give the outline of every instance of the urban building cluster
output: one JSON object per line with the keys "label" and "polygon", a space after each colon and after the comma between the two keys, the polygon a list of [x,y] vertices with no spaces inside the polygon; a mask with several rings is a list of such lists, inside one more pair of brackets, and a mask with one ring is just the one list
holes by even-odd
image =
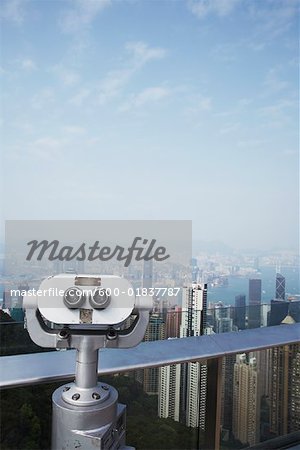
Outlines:
{"label": "urban building cluster", "polygon": [[[237,441],[241,444],[254,445],[269,438],[300,430],[300,343],[248,353],[224,356],[222,366],[221,411],[221,434],[223,441]],[[257,277],[249,278],[248,296],[244,293],[236,294],[234,305],[224,305],[221,301],[214,303],[208,303],[208,285],[202,280],[203,274],[198,267],[197,260],[191,260],[192,282],[187,283],[182,289],[182,295],[179,304],[172,304],[168,298],[155,298],[153,307],[144,341],[168,339],[176,339],[213,333],[238,332],[247,328],[254,328],[277,325],[286,326],[300,321],[300,302],[298,296],[287,298],[285,277],[278,272],[274,279],[274,297],[267,306],[262,303],[262,280]],[[194,361],[188,363],[134,371],[133,377],[143,386],[144,391],[150,395],[157,396],[159,418],[169,418],[205,433],[207,422],[207,363]],[[15,320],[23,320],[22,298],[11,298],[9,291],[4,291],[2,309],[6,309]],[[152,260],[143,264],[142,272],[137,274],[132,273],[133,282],[140,274],[143,288],[150,289],[155,285]],[[58,267],[56,271],[83,271],[83,267]],[[19,286],[20,290],[30,289],[26,282]]]}
{"label": "urban building cluster", "polygon": [[[222,408],[221,431],[223,441],[235,440],[243,444],[254,445],[264,440],[300,430],[300,343],[246,354],[228,355],[223,358],[221,401]],[[277,272],[275,282],[274,297],[269,304],[265,321],[261,295],[262,285],[260,279],[249,279],[248,303],[246,305],[246,294],[236,295],[234,306],[225,306],[220,302],[208,309],[207,284],[191,283],[183,288],[182,305],[170,308],[158,307],[151,317],[145,340],[174,339],[205,334],[229,332],[262,326],[266,320],[265,326],[279,325],[284,326],[300,321],[300,303],[298,297],[286,299],[285,286],[285,278]],[[205,432],[208,405],[206,404],[207,382],[207,364],[198,362],[190,362],[185,364],[165,366],[160,368],[152,368],[137,372],[136,377],[143,385],[146,393],[158,396],[158,416],[164,418],[169,418]]]}

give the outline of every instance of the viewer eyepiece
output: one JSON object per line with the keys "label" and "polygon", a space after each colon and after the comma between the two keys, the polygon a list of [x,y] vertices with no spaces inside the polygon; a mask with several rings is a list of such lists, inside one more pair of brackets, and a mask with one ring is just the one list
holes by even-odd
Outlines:
{"label": "viewer eyepiece", "polygon": [[65,291],[63,299],[64,303],[68,308],[73,309],[79,308],[83,305],[84,301],[84,296],[83,291],[76,287],[71,287],[73,288],[69,288]]}
{"label": "viewer eyepiece", "polygon": [[89,301],[91,306],[96,309],[102,309],[106,308],[109,304],[111,299],[106,290],[104,289],[96,289],[91,296]]}

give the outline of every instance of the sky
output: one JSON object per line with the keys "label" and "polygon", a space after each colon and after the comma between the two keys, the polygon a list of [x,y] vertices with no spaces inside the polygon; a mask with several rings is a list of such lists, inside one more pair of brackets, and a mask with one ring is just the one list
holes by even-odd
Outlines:
{"label": "sky", "polygon": [[2,97],[1,108],[3,219],[192,219],[194,240],[220,241],[236,249],[250,248],[264,250],[275,248],[298,250],[299,209],[298,40],[299,6],[297,0],[157,0],[1,0],[1,59],[0,70]]}

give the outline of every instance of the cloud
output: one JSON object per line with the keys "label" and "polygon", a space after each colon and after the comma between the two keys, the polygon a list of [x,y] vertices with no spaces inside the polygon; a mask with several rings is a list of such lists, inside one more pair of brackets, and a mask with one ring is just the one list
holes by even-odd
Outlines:
{"label": "cloud", "polygon": [[245,97],[238,100],[238,106],[242,108],[247,107],[253,103],[253,99],[252,99]]}
{"label": "cloud", "polygon": [[123,86],[126,85],[129,80],[135,71],[135,68],[130,68],[126,69],[123,69],[111,71],[103,78],[99,84],[98,89],[98,99],[100,104],[104,104],[110,99],[118,95]]}
{"label": "cloud", "polygon": [[63,131],[64,132],[73,135],[80,135],[85,133],[86,132],[85,128],[81,127],[82,126],[72,125],[66,125],[62,127]]}
{"label": "cloud", "polygon": [[25,0],[2,0],[1,4],[1,8],[0,17],[5,20],[9,21],[14,22],[17,24],[21,24],[24,20],[25,15],[25,11],[24,7],[26,2]]}
{"label": "cloud", "polygon": [[298,156],[300,152],[295,149],[286,149],[281,153],[285,156],[287,157],[294,156]]}
{"label": "cloud", "polygon": [[245,139],[237,142],[238,147],[243,148],[253,148],[262,147],[262,146],[266,147],[266,144],[270,143],[268,139]]}
{"label": "cloud", "polygon": [[236,134],[240,129],[240,122],[234,122],[232,123],[225,123],[223,127],[219,129],[219,133],[222,134],[226,135],[227,134]]}
{"label": "cloud", "polygon": [[76,72],[75,71],[68,68],[61,64],[55,66],[53,66],[51,70],[58,76],[62,83],[66,86],[73,86],[77,84],[80,80],[80,75]]}
{"label": "cloud", "polygon": [[216,45],[214,49],[213,47],[212,54],[214,58],[215,59],[223,63],[230,64],[236,61],[237,59],[237,53],[241,44],[242,43],[238,43],[234,42],[236,43],[224,43]]}
{"label": "cloud", "polygon": [[187,100],[187,106],[183,109],[183,113],[184,117],[188,120],[189,124],[197,128],[202,127],[204,123],[208,123],[211,118],[215,116],[215,113],[213,113],[213,101],[211,97],[200,94],[194,93],[193,97],[190,95]]}
{"label": "cloud", "polygon": [[261,114],[267,117],[283,115],[285,111],[290,109],[291,108],[297,107],[297,101],[295,100],[286,99],[282,99],[275,103],[271,104],[260,108],[259,111]]}
{"label": "cloud", "polygon": [[74,96],[70,98],[69,102],[74,105],[77,106],[81,106],[84,102],[90,95],[91,92],[90,89],[85,88],[81,88]]}
{"label": "cloud", "polygon": [[288,97],[280,99],[268,105],[263,106],[258,109],[258,114],[264,119],[263,125],[267,125],[268,127],[277,128],[277,129],[285,127],[287,123],[297,124],[297,120],[298,104],[297,99],[292,96],[290,98]]}
{"label": "cloud", "polygon": [[212,109],[212,99],[208,97],[204,97],[200,99],[198,105],[199,110],[204,111],[208,111]]}
{"label": "cloud", "polygon": [[141,41],[135,42],[130,42],[126,44],[125,48],[134,59],[134,62],[139,66],[144,64],[149,61],[154,60],[163,59],[166,55],[166,50],[162,48],[158,47],[150,47],[145,43]]}
{"label": "cloud", "polygon": [[207,15],[214,14],[220,17],[223,17],[229,15],[241,1],[239,0],[188,0],[187,4],[190,11],[197,17],[201,19],[207,16]]}
{"label": "cloud", "polygon": [[194,98],[192,102],[193,102],[192,106],[187,109],[187,113],[192,115],[196,115],[196,116],[203,113],[203,112],[207,112],[212,110],[212,99],[211,97],[203,96],[196,96],[198,97]]}
{"label": "cloud", "polygon": [[63,149],[68,142],[68,140],[64,138],[55,138],[47,136],[36,139],[28,145],[28,150],[31,155],[36,158],[42,159],[48,161],[53,161],[59,157]]}
{"label": "cloud", "polygon": [[135,105],[137,106],[141,106],[145,104],[146,103],[152,102],[156,102],[166,97],[171,93],[168,89],[161,87],[152,87],[150,88],[146,88],[135,97]]}
{"label": "cloud", "polygon": [[170,94],[170,90],[166,88],[157,86],[158,87],[150,87],[145,89],[139,93],[132,96],[129,101],[120,107],[120,111],[127,111],[134,108],[138,108],[150,103],[156,103],[169,96]]}
{"label": "cloud", "polygon": [[249,3],[250,7],[249,9],[251,18],[255,21],[256,29],[255,42],[261,42],[262,38],[265,40],[265,45],[270,41],[286,32],[291,26],[294,21],[297,22],[299,11],[299,4],[298,0],[278,0],[273,2],[268,1],[262,2],[253,2]]}
{"label": "cloud", "polygon": [[107,74],[100,82],[98,86],[98,100],[100,104],[104,104],[110,99],[119,95],[122,89],[140,69],[150,61],[163,59],[167,53],[165,49],[158,47],[151,47],[143,42],[139,41],[137,42],[130,42],[125,45],[125,49],[128,55],[123,62],[123,68],[110,71]]}
{"label": "cloud", "polygon": [[28,71],[32,71],[37,69],[36,63],[31,59],[25,59],[21,61],[21,66],[24,70]]}
{"label": "cloud", "polygon": [[[36,63],[33,59],[24,57],[22,58],[17,58],[10,60],[6,60],[5,63],[5,67],[0,67],[0,75],[6,75],[8,79],[15,79],[20,77],[24,75],[24,73],[30,73],[36,71],[38,67]],[[4,59],[3,57],[3,61],[4,63]]]}
{"label": "cloud", "polygon": [[68,10],[64,12],[60,19],[59,23],[61,30],[65,33],[75,33],[85,28],[89,27],[99,14],[106,8],[112,4],[111,0],[73,0],[72,7]]}
{"label": "cloud", "polygon": [[44,88],[36,93],[32,98],[30,103],[33,108],[36,109],[44,109],[46,105],[47,106],[55,101],[55,94],[53,89],[51,88]]}
{"label": "cloud", "polygon": [[274,94],[272,93],[277,93],[282,91],[289,87],[289,83],[286,81],[280,79],[279,76],[281,69],[277,67],[268,70],[264,83],[264,85],[268,92]]}

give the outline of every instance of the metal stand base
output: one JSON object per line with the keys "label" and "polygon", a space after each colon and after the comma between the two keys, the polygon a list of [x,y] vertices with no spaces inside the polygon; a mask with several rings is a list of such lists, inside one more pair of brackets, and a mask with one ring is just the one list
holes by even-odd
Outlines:
{"label": "metal stand base", "polygon": [[[75,449],[86,450],[134,450],[134,448],[125,446],[126,420],[126,406],[118,403],[118,392],[112,387],[103,383],[98,384],[98,392],[106,392],[100,399],[96,396],[95,401],[83,404],[79,401],[82,395],[87,398],[89,391],[72,394],[71,402],[67,401],[66,393],[74,392],[74,383],[70,383],[55,390],[52,397],[53,410],[52,415],[52,450],[71,450]],[[75,404],[77,400],[79,404]]]}

